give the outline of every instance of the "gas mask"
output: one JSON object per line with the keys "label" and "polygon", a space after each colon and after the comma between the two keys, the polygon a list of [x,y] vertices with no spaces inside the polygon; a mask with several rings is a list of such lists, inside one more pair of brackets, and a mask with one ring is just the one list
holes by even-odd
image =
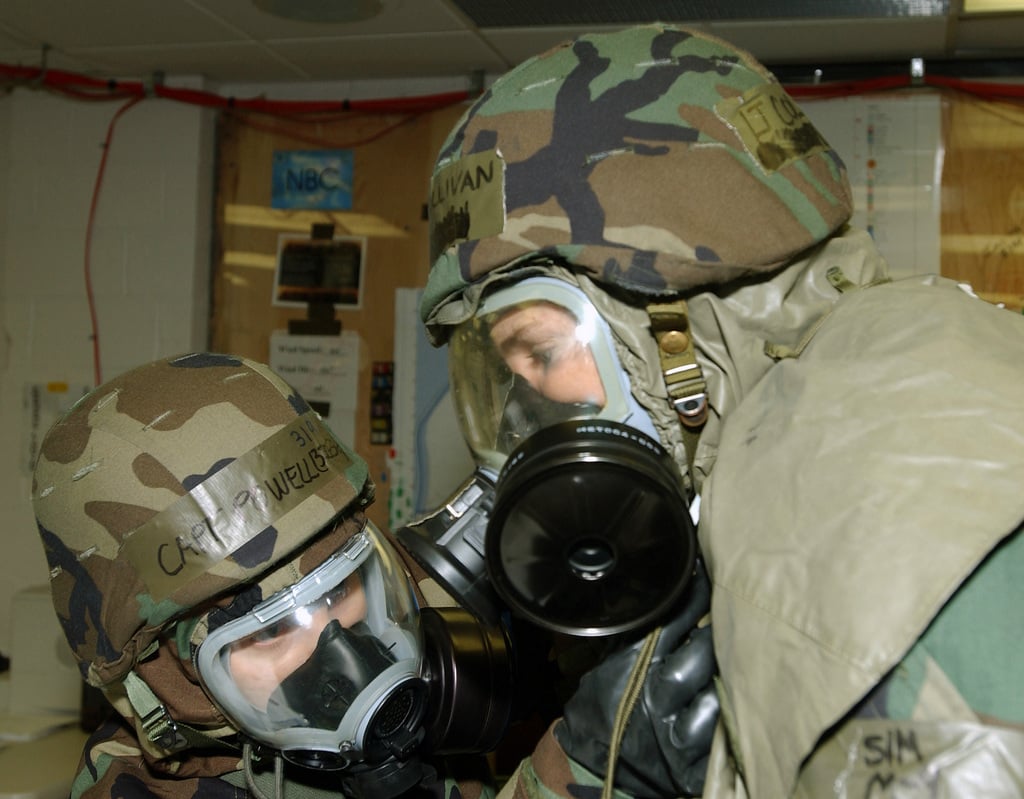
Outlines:
{"label": "gas mask", "polygon": [[452,394],[462,430],[479,468],[438,511],[396,532],[397,539],[447,590],[478,617],[493,623],[505,606],[542,627],[577,636],[609,635],[653,626],[679,599],[693,570],[697,550],[696,537],[677,465],[660,444],[651,419],[633,397],[607,324],[581,290],[561,280],[538,276],[488,294],[475,316],[455,328],[449,345]]}
{"label": "gas mask", "polygon": [[419,608],[398,556],[368,520],[364,528],[310,573],[238,616],[211,628],[195,655],[197,671],[208,693],[235,727],[255,743],[280,752],[286,760],[308,768],[339,771],[341,787],[350,795],[380,799],[404,792],[432,773],[422,758],[436,754],[491,751],[500,740],[510,716],[512,677],[507,637],[501,626],[485,626],[461,609]]}

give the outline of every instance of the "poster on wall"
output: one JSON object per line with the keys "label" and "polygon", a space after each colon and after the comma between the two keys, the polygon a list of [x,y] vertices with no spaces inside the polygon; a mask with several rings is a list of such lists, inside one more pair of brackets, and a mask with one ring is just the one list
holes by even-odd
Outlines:
{"label": "poster on wall", "polygon": [[279,234],[278,249],[274,275],[272,305],[297,307],[315,303],[329,303],[345,309],[354,310],[361,308],[364,284],[366,237],[338,236],[323,239],[291,234]]}
{"label": "poster on wall", "polygon": [[351,150],[324,150],[304,151],[289,150],[273,152],[271,207],[275,209],[299,209],[348,210],[352,209],[353,154]]}
{"label": "poster on wall", "polygon": [[851,224],[869,231],[889,264],[892,278],[940,272],[940,234],[942,147],[941,99],[935,95],[881,97],[868,95],[801,102],[801,107],[826,139],[836,150],[846,165],[854,198],[854,211]]}
{"label": "poster on wall", "polygon": [[347,446],[354,447],[358,394],[360,337],[355,331],[345,330],[339,335],[293,335],[281,330],[271,333],[269,365],[289,383],[323,418],[335,435]]}

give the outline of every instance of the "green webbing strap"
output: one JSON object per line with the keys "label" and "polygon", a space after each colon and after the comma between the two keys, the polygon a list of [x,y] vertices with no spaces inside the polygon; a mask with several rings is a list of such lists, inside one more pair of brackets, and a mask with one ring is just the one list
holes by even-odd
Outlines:
{"label": "green webbing strap", "polygon": [[601,799],[611,799],[614,792],[614,779],[619,750],[635,705],[641,694],[662,629],[658,627],[649,633],[645,638],[632,668],[617,709],[610,740],[606,773],[602,788]]}
{"label": "green webbing strap", "polygon": [[125,677],[124,682],[128,698],[149,741],[164,750],[171,752],[177,752],[189,747],[200,748],[217,748],[238,749],[235,745],[213,737],[182,723],[176,722],[148,685],[132,670]]}

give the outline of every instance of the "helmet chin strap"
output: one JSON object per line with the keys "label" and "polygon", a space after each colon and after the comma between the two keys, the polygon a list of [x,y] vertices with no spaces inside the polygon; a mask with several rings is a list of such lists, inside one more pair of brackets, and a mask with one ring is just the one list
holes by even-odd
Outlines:
{"label": "helmet chin strap", "polygon": [[215,737],[175,720],[147,683],[132,670],[125,675],[124,681],[127,697],[148,740],[154,745],[167,752],[176,752],[189,748],[204,748],[237,749],[237,745]]}
{"label": "helmet chin strap", "polygon": [[651,329],[657,341],[660,363],[669,397],[673,404],[680,420],[689,463],[691,467],[695,452],[696,442],[707,416],[707,387],[701,367],[696,358],[688,317],[686,302],[682,298],[669,302],[648,304],[647,311],[651,321]]}

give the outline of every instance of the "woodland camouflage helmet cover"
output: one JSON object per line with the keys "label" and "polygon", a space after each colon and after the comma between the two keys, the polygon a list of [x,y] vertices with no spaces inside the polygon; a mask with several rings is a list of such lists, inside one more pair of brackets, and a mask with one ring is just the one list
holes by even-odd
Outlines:
{"label": "woodland camouflage helmet cover", "polygon": [[432,268],[421,311],[426,322],[447,298],[497,267],[547,256],[585,270],[596,280],[646,295],[685,291],[776,268],[825,238],[849,219],[852,202],[845,166],[772,75],[750,55],[705,33],[661,24],[579,37],[527,61],[500,78],[465,114],[442,147],[431,182],[430,207]]}
{"label": "woodland camouflage helmet cover", "polygon": [[54,606],[86,681],[101,687],[123,678],[162,630],[197,607],[262,574],[308,542],[357,498],[366,503],[372,491],[365,462],[339,442],[295,390],[264,365],[231,356],[200,353],[152,362],[121,375],[89,393],[50,429],[42,443],[34,475],[33,504],[49,565]]}

